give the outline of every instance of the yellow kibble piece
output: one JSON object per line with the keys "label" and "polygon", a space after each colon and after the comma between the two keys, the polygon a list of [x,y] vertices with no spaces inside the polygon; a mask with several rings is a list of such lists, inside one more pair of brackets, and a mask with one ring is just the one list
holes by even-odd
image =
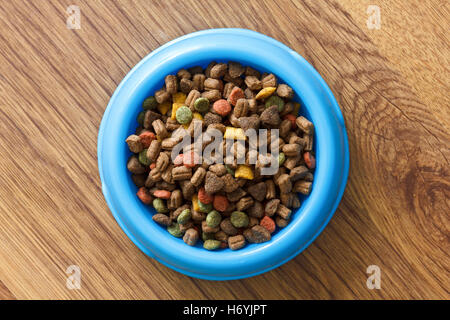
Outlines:
{"label": "yellow kibble piece", "polygon": [[157,108],[159,112],[163,115],[165,115],[170,108],[171,106],[170,102],[163,102],[165,103],[158,104]]}
{"label": "yellow kibble piece", "polygon": [[194,111],[193,116],[194,119],[198,119],[203,121],[203,117],[200,113],[196,112],[195,113]]}
{"label": "yellow kibble piece", "polygon": [[224,138],[226,139],[241,140],[246,140],[246,136],[242,128],[228,127],[227,126],[224,134]]}
{"label": "yellow kibble piece", "polygon": [[195,211],[199,211],[198,198],[197,194],[195,194],[192,196],[192,200],[193,210]]}
{"label": "yellow kibble piece", "polygon": [[186,94],[185,94],[181,92],[178,92],[172,95],[173,104],[174,103],[179,103],[184,104],[186,99]]}
{"label": "yellow kibble piece", "polygon": [[263,99],[267,98],[273,94],[276,90],[276,87],[266,87],[259,91],[257,95],[256,94],[255,99],[260,100],[258,99]]}
{"label": "yellow kibble piece", "polygon": [[249,180],[253,180],[254,178],[253,172],[250,166],[244,165],[239,165],[237,169],[235,171],[235,178],[243,178]]}
{"label": "yellow kibble piece", "polygon": [[171,119],[176,120],[176,113],[177,109],[184,105],[183,103],[173,103],[172,106],[172,110]]}

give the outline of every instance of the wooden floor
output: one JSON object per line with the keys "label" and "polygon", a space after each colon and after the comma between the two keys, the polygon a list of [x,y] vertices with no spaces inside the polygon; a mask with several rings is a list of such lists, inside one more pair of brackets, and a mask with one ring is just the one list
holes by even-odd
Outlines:
{"label": "wooden floor", "polygon": [[[450,298],[449,268],[450,142],[449,50],[450,6],[448,1],[399,0],[297,1],[242,1],[46,0],[0,0],[0,298],[5,299],[180,299],[187,298],[210,299],[349,299]],[[349,181],[342,201],[330,224],[310,247],[294,259],[274,271],[248,279],[224,282],[213,282],[193,279],[175,272],[142,254],[123,233],[108,210],[100,189],[96,152],[98,126],[110,97],[121,80],[134,65],[150,52],[171,39],[198,30],[219,27],[244,27],[264,33],[288,45],[305,57],[320,73],[334,92],[345,117],[349,137],[351,160]],[[71,30],[66,27],[66,7],[77,4],[81,11],[81,29]],[[80,266],[82,274],[81,290],[68,290],[66,269],[71,265]],[[368,265],[378,265],[381,271],[381,290],[369,290],[366,284]],[[378,5],[381,13],[381,29],[368,29],[368,5]]]}

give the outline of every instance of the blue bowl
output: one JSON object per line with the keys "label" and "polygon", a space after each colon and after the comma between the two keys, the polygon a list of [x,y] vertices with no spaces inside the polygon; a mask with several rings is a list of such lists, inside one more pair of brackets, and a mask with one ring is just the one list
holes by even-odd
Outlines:
{"label": "blue bowl", "polygon": [[[249,277],[274,269],[296,256],[310,244],[321,232],[333,215],[344,192],[349,170],[349,152],[344,120],[338,105],[330,89],[318,73],[305,59],[285,45],[269,37],[253,31],[242,29],[213,29],[188,34],[167,43],[151,53],[135,66],[122,81],[114,93],[103,116],[98,135],[98,161],[103,193],[109,207],[118,223],[127,235],[144,253],[176,271],[194,277],[213,280],[225,280]],[[212,60],[219,61],[237,61],[261,71],[272,72],[282,81],[291,86],[296,93],[295,99],[301,103],[301,113],[314,123],[317,166],[311,194],[307,197],[301,197],[302,205],[293,215],[288,226],[274,234],[271,241],[260,244],[249,244],[238,252],[227,249],[212,252],[199,247],[190,247],[180,239],[172,236],[163,228],[151,220],[154,209],[141,203],[136,196],[137,189],[125,167],[130,153],[125,142],[126,137],[134,132],[137,126],[136,119],[144,99],[162,86],[165,75],[174,74],[177,70],[197,65],[205,66]]]}

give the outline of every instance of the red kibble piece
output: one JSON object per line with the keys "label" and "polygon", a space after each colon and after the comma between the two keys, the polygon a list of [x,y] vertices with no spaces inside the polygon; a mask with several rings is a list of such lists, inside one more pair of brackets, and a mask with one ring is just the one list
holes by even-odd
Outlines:
{"label": "red kibble piece", "polygon": [[222,116],[227,116],[231,111],[231,107],[229,102],[224,99],[220,99],[220,100],[215,101],[213,105],[213,108],[216,113]]}
{"label": "red kibble piece", "polygon": [[203,187],[199,189],[198,194],[198,200],[204,204],[209,204],[213,202],[214,197],[206,192],[204,187]]}
{"label": "red kibble piece", "polygon": [[153,195],[157,198],[165,199],[169,199],[171,195],[171,192],[166,190],[157,190],[153,192]]}
{"label": "red kibble piece", "polygon": [[291,127],[293,130],[296,126],[296,117],[292,114],[287,114],[282,118],[285,120],[289,120],[291,123]]}
{"label": "red kibble piece", "polygon": [[272,218],[268,217],[270,216],[266,216],[260,221],[260,225],[266,229],[271,233],[272,233],[275,231],[276,227],[275,223]]}
{"label": "red kibble piece", "polygon": [[151,195],[146,187],[141,187],[136,193],[139,199],[145,204],[151,204],[153,200],[152,196]]}
{"label": "red kibble piece", "polygon": [[309,169],[314,169],[316,165],[316,161],[314,156],[310,153],[312,152],[305,152],[304,155],[304,160],[306,164]]}
{"label": "red kibble piece", "polygon": [[152,141],[156,139],[156,137],[154,133],[149,131],[148,131],[141,133],[139,136],[141,140],[141,142],[144,148],[149,148],[150,145]]}
{"label": "red kibble piece", "polygon": [[191,168],[195,167],[196,163],[199,163],[199,157],[195,152],[191,152],[183,156],[182,161],[183,159],[183,165],[186,167]]}
{"label": "red kibble piece", "polygon": [[174,164],[174,166],[179,166],[183,165],[183,154],[178,154],[180,155],[177,155],[173,162]]}
{"label": "red kibble piece", "polygon": [[221,242],[220,247],[220,248],[224,249],[222,248],[227,248],[228,246],[227,242]]}
{"label": "red kibble piece", "polygon": [[228,102],[234,106],[235,106],[238,100],[242,98],[245,98],[244,92],[241,88],[236,86],[237,87],[234,87],[228,97]]}
{"label": "red kibble piece", "polygon": [[222,195],[216,195],[214,196],[213,205],[214,209],[218,211],[225,212],[228,207],[229,203],[227,197]]}
{"label": "red kibble piece", "polygon": [[156,167],[156,163],[151,163],[153,164],[150,164],[149,168],[152,169],[154,169]]}

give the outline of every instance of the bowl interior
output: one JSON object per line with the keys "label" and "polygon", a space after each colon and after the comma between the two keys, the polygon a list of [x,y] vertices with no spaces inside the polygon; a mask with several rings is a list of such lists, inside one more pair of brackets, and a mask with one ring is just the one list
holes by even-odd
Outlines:
{"label": "bowl interior", "polygon": [[[323,229],[332,216],[343,194],[348,173],[348,145],[343,118],[336,101],[325,82],[306,60],[287,47],[271,38],[252,31],[240,29],[216,29],[198,32],[176,39],[157,49],[144,59],[124,78],[111,99],[101,124],[98,141],[99,168],[104,195],[115,218],[130,239],[144,252],[177,271],[200,278],[218,280],[242,278],[265,272],[278,266],[292,258],[308,246]],[[125,165],[130,154],[125,142],[127,136],[135,131],[137,124],[136,119],[144,99],[162,87],[165,75],[174,73],[180,69],[198,65],[206,66],[211,61],[225,62],[236,61],[261,71],[274,73],[280,81],[290,85],[296,94],[294,99],[302,104],[299,112],[315,124],[315,150],[317,162],[312,191],[308,197],[301,197],[302,206],[292,214],[292,218],[288,226],[278,231],[269,242],[249,245],[237,251],[228,250],[208,251],[198,247],[187,246],[181,239],[175,238],[151,219],[153,209],[141,203],[135,195],[137,190]]]}
{"label": "bowl interior", "polygon": [[[145,89],[141,92],[135,91],[130,101],[139,103],[130,103],[127,108],[132,116],[133,120],[123,125],[127,126],[127,136],[134,133],[138,125],[136,119],[138,115],[142,110],[142,101],[149,96],[154,95],[155,91],[160,90],[164,83],[164,78],[167,74],[156,75],[143,79],[142,85]],[[262,65],[255,64],[250,57],[247,59],[232,60],[239,62],[244,66],[249,66],[261,72],[273,73],[277,77],[278,83],[285,83],[291,86],[293,85],[284,80],[275,70]],[[176,74],[179,69],[183,68],[187,69],[196,66],[201,66],[204,68],[212,61],[228,63],[227,62],[231,61],[219,56],[212,60],[201,60],[191,61],[189,65],[184,65],[179,68],[171,68],[168,74]],[[308,111],[302,102],[301,96],[296,91],[293,100],[300,103],[301,107],[298,114],[307,117],[305,118],[311,119]],[[136,196],[135,201],[144,212],[148,213],[148,219],[152,220],[152,215],[156,213],[154,207],[142,204]],[[124,168],[127,173],[127,185],[129,190],[134,194],[138,191],[131,178],[131,174]],[[163,232],[162,236],[170,238],[180,243],[180,245],[186,246],[182,239],[177,239],[170,235],[164,227],[158,225],[158,228]],[[132,154],[128,149],[123,141],[123,161],[126,161]],[[298,209],[294,209],[291,218],[291,222],[299,218],[301,214],[301,207]],[[283,229],[277,228],[272,237],[277,237],[279,233],[289,229],[290,224]],[[303,206],[304,202],[310,197],[299,193],[298,196]],[[261,244],[247,244],[248,250],[252,250],[254,246],[261,246]],[[317,136],[315,133],[314,140],[314,152],[316,152]],[[198,241],[195,247],[203,250],[201,241]],[[227,248],[216,250],[234,252]],[[318,164],[320,160],[316,156]],[[210,259],[214,259],[213,255]]]}

